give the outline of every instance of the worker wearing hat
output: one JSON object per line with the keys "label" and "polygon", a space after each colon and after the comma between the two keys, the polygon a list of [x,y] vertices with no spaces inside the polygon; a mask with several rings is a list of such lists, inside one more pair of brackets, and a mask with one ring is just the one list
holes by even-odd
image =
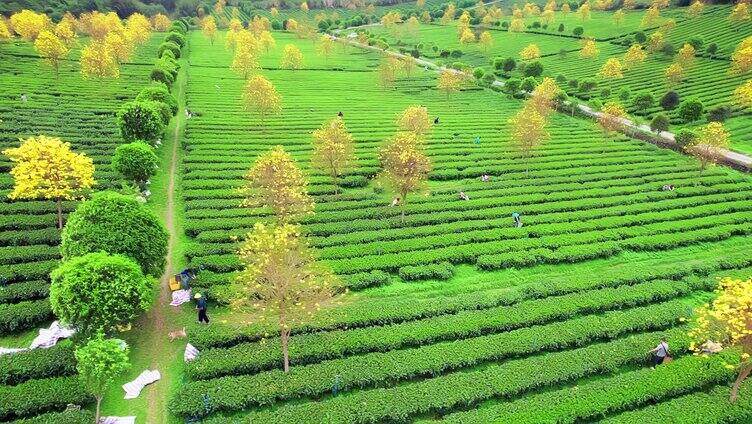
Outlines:
{"label": "worker wearing hat", "polygon": [[209,324],[209,319],[207,315],[207,303],[205,299],[200,293],[195,293],[194,297],[197,301],[198,319],[199,323],[206,322],[204,323]]}

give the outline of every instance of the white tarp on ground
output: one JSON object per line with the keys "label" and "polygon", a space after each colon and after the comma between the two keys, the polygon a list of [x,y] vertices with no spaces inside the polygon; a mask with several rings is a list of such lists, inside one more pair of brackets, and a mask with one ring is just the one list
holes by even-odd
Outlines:
{"label": "white tarp on ground", "polygon": [[29,348],[6,348],[0,347],[0,355],[9,354],[40,348],[49,348],[53,346],[61,339],[71,337],[75,332],[75,330],[61,326],[58,321],[55,321],[51,324],[49,329],[40,329],[39,334],[32,342]]}
{"label": "white tarp on ground", "polygon": [[172,293],[172,300],[170,304],[172,306],[178,306],[191,300],[192,289],[188,289],[186,290],[177,290]]}
{"label": "white tarp on ground", "polygon": [[199,353],[198,349],[189,343],[187,343],[185,350],[184,356],[184,360],[185,362],[189,362],[193,360],[197,357]]}
{"label": "white tarp on ground", "polygon": [[145,370],[134,380],[122,386],[126,393],[123,399],[132,399],[137,398],[142,390],[145,386],[154,382],[161,378],[159,371],[155,370]]}
{"label": "white tarp on ground", "polygon": [[75,330],[66,328],[60,325],[58,321],[54,321],[51,325],[49,329],[40,329],[39,334],[32,342],[30,347],[31,349],[40,348],[48,348],[54,346],[58,340],[70,337],[75,333]]}
{"label": "white tarp on ground", "polygon": [[135,424],[136,420],[136,416],[120,417],[111,416],[105,417],[100,418],[100,424]]}

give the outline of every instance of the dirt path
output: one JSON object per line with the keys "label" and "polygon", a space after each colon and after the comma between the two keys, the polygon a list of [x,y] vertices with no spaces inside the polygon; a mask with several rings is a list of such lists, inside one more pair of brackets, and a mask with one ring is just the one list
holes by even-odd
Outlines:
{"label": "dirt path", "polygon": [[[169,371],[169,364],[174,361],[174,355],[179,354],[178,344],[171,345],[168,339],[168,332],[174,329],[166,325],[178,314],[169,304],[171,300],[170,280],[175,273],[172,259],[177,239],[174,214],[174,198],[180,138],[184,123],[184,112],[182,108],[177,112],[170,156],[169,176],[166,195],[165,212],[165,225],[169,234],[167,257],[164,274],[160,280],[158,297],[149,314],[148,319],[149,328],[145,329],[153,346],[150,350],[150,357],[151,369],[159,370],[161,374],[161,380],[155,384],[152,390],[148,390],[146,423],[168,423],[167,401],[174,376]],[[180,80],[176,95],[178,99],[182,98],[184,86]]]}

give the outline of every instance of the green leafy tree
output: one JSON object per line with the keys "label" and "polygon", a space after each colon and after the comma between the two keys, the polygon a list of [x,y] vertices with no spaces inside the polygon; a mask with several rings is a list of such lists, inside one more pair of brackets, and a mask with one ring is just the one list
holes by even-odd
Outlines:
{"label": "green leafy tree", "polygon": [[653,118],[650,124],[651,130],[658,133],[662,131],[668,131],[670,125],[670,121],[667,115],[663,113],[657,113]]}
{"label": "green leafy tree", "polygon": [[167,87],[164,83],[156,82],[156,81],[141,90],[136,98],[136,101],[154,101],[166,104],[169,108],[173,116],[178,112],[179,107],[176,99],[169,91]]}
{"label": "green leafy tree", "polygon": [[105,393],[118,377],[130,368],[127,346],[123,347],[119,341],[112,339],[106,339],[100,334],[85,345],[76,349],[75,354],[79,378],[86,388],[96,398],[96,408],[95,423],[100,423],[100,405]]}
{"label": "green leafy tree", "polygon": [[655,98],[651,93],[647,92],[641,92],[634,96],[632,103],[635,108],[637,109],[638,113],[643,112],[653,107],[655,103]]}
{"label": "green leafy tree", "polygon": [[104,252],[97,252],[74,258],[65,262],[51,273],[50,302],[53,311],[64,323],[76,326],[83,335],[90,335],[100,331],[109,332],[116,326],[129,324],[142,312],[146,311],[150,304],[154,279],[145,276],[137,263],[122,255],[111,255]]}
{"label": "green leafy tree", "polygon": [[134,182],[142,189],[144,189],[146,181],[153,176],[156,172],[159,160],[152,147],[143,142],[137,141],[132,143],[121,145],[116,148],[112,161],[112,165],[113,169],[123,175],[126,179]]}
{"label": "green leafy tree", "polygon": [[678,114],[681,119],[686,122],[693,122],[699,120],[702,116],[704,109],[703,103],[699,99],[695,98],[691,98],[686,100],[681,103],[678,110]]}
{"label": "green leafy tree", "polygon": [[117,114],[117,122],[122,136],[125,141],[130,142],[138,140],[142,140],[152,143],[164,133],[165,126],[159,106],[156,102],[146,101],[134,101],[127,103],[121,107]]}
{"label": "green leafy tree", "polygon": [[64,260],[94,252],[103,251],[112,254],[122,254],[136,261],[145,273],[156,277],[161,275],[165,264],[168,236],[164,226],[153,212],[148,209],[134,198],[112,192],[102,192],[93,196],[90,200],[80,204],[76,210],[69,215],[68,222],[63,230],[61,238],[61,253]]}

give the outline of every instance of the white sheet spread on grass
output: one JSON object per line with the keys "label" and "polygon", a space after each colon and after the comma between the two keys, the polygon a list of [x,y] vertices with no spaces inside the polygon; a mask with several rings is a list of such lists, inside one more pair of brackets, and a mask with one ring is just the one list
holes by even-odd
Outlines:
{"label": "white sheet spread on grass", "polygon": [[6,348],[0,347],[0,355],[9,354],[40,348],[49,348],[57,344],[60,339],[69,338],[75,333],[74,329],[64,327],[57,321],[55,321],[51,324],[49,329],[40,329],[39,334],[32,342],[29,348]]}
{"label": "white sheet spread on grass", "polygon": [[145,370],[134,380],[122,386],[126,393],[123,399],[132,399],[137,398],[142,390],[145,386],[154,382],[161,378],[159,371],[155,370]]}
{"label": "white sheet spread on grass", "polygon": [[121,417],[110,416],[106,417],[102,417],[100,420],[100,424],[135,424],[136,420],[136,416]]}
{"label": "white sheet spread on grass", "polygon": [[199,350],[189,343],[187,343],[186,346],[184,356],[184,360],[185,362],[189,362],[193,360],[198,356],[199,352]]}
{"label": "white sheet spread on grass", "polygon": [[172,300],[170,304],[172,306],[178,306],[191,300],[192,289],[182,290],[183,289],[172,292]]}

